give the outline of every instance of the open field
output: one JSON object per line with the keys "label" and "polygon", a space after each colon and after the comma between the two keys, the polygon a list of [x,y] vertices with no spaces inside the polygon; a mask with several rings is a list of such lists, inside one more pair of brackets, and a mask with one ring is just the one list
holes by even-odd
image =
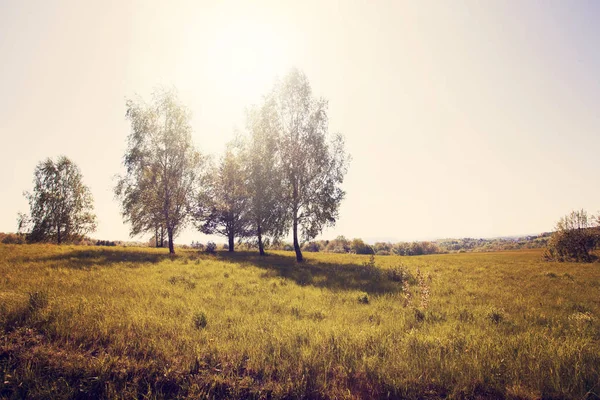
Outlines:
{"label": "open field", "polygon": [[0,245],[0,398],[66,398],[160,398],[169,397],[346,398],[397,397],[406,398],[598,398],[600,391],[600,264],[542,263],[540,251],[438,255],[416,257],[376,256],[374,267],[367,256],[306,253],[307,263],[297,266],[291,253],[280,252],[261,259],[254,253],[205,255],[183,250],[171,258],[162,250],[139,248],[106,248],[41,245]]}

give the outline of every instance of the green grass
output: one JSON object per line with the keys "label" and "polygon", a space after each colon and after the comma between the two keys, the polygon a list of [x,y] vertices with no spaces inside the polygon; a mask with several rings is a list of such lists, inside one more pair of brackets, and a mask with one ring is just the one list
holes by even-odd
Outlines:
{"label": "green grass", "polygon": [[370,265],[368,256],[307,253],[305,264],[296,265],[292,253],[278,252],[263,259],[254,253],[203,255],[187,250],[172,258],[162,250],[138,248],[103,248],[42,245],[0,245],[0,398],[205,398],[385,398],[597,398],[600,393],[600,264],[542,263],[540,251],[439,255],[416,257],[375,256],[375,266]]}

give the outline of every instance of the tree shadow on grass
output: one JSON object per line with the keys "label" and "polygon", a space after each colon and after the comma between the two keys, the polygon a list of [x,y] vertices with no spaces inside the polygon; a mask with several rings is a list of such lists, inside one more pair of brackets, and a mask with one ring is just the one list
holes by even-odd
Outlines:
{"label": "tree shadow on grass", "polygon": [[215,256],[188,250],[181,250],[175,255],[147,250],[136,249],[85,247],[72,249],[56,254],[41,256],[22,256],[11,260],[17,263],[23,262],[40,264],[55,268],[66,268],[82,270],[98,267],[124,266],[130,268],[138,268],[145,264],[156,264],[164,260],[215,259],[237,264],[241,266],[255,266],[266,271],[261,275],[265,278],[274,277],[280,277],[291,280],[300,285],[327,288],[333,290],[358,290],[373,294],[393,293],[401,291],[401,285],[397,282],[388,279],[386,272],[378,267],[354,263],[335,263],[309,259],[302,263],[296,263],[293,252],[289,255],[271,254],[262,257],[256,252],[217,252]]}
{"label": "tree shadow on grass", "polygon": [[252,265],[266,270],[262,277],[280,277],[292,280],[300,285],[308,285],[336,290],[359,290],[373,294],[393,293],[401,291],[401,285],[397,282],[390,280],[385,271],[375,266],[352,263],[332,263],[314,260],[306,260],[302,263],[297,263],[293,253],[289,256],[278,254],[270,254],[261,257],[257,252],[218,252],[216,257],[221,260],[244,265]]}
{"label": "tree shadow on grass", "polygon": [[18,261],[23,262],[37,263],[57,268],[86,269],[93,267],[110,267],[118,264],[134,268],[138,267],[145,263],[150,263],[155,264],[166,259],[177,257],[178,256],[172,256],[167,253],[157,253],[140,250],[127,250],[116,248],[83,248],[81,249],[75,249],[63,253],[37,257],[20,257]]}

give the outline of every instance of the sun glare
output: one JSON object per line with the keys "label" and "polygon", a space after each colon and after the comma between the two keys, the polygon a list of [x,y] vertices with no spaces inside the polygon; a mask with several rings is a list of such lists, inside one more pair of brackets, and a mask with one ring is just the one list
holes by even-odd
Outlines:
{"label": "sun glare", "polygon": [[208,74],[223,91],[244,100],[253,102],[269,89],[277,76],[281,76],[290,65],[289,64],[284,41],[273,28],[258,21],[239,17],[229,17],[214,27],[209,39],[206,53],[203,57]]}

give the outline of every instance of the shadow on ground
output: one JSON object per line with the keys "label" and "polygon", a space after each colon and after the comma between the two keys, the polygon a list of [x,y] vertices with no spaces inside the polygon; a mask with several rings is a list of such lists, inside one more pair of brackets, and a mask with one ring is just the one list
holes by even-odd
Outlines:
{"label": "shadow on ground", "polygon": [[401,291],[401,285],[396,281],[389,279],[387,272],[377,267],[354,263],[332,263],[309,259],[302,263],[296,263],[293,252],[289,256],[280,254],[271,254],[262,257],[256,252],[217,252],[215,256],[188,250],[181,250],[175,255],[171,255],[167,252],[158,252],[118,248],[96,248],[77,249],[41,257],[20,257],[12,261],[19,262],[39,263],[56,268],[87,269],[94,267],[101,267],[106,268],[118,265],[133,268],[138,268],[145,264],[155,264],[167,259],[179,260],[192,259],[207,259],[211,258],[244,266],[255,266],[265,270],[261,277],[267,278],[278,277],[291,280],[300,285],[320,287],[336,290],[360,290],[365,292],[381,294]]}
{"label": "shadow on ground", "polygon": [[352,263],[331,263],[314,260],[306,260],[302,263],[297,263],[293,253],[289,256],[277,254],[270,254],[261,257],[255,252],[218,252],[216,257],[221,260],[244,265],[252,265],[266,270],[262,277],[274,277],[279,276],[283,278],[292,280],[301,285],[308,285],[336,290],[360,290],[365,292],[381,294],[401,291],[401,286],[398,282],[388,279],[387,274],[379,268],[367,265]]}
{"label": "shadow on ground", "polygon": [[39,257],[24,257],[19,259],[20,262],[30,262],[44,264],[54,267],[60,267],[74,269],[86,269],[92,267],[108,267],[125,264],[132,267],[135,267],[142,263],[157,263],[165,259],[174,258],[167,253],[155,253],[143,251],[131,250],[126,250],[115,248],[94,248],[90,249],[77,249],[62,253]]}

